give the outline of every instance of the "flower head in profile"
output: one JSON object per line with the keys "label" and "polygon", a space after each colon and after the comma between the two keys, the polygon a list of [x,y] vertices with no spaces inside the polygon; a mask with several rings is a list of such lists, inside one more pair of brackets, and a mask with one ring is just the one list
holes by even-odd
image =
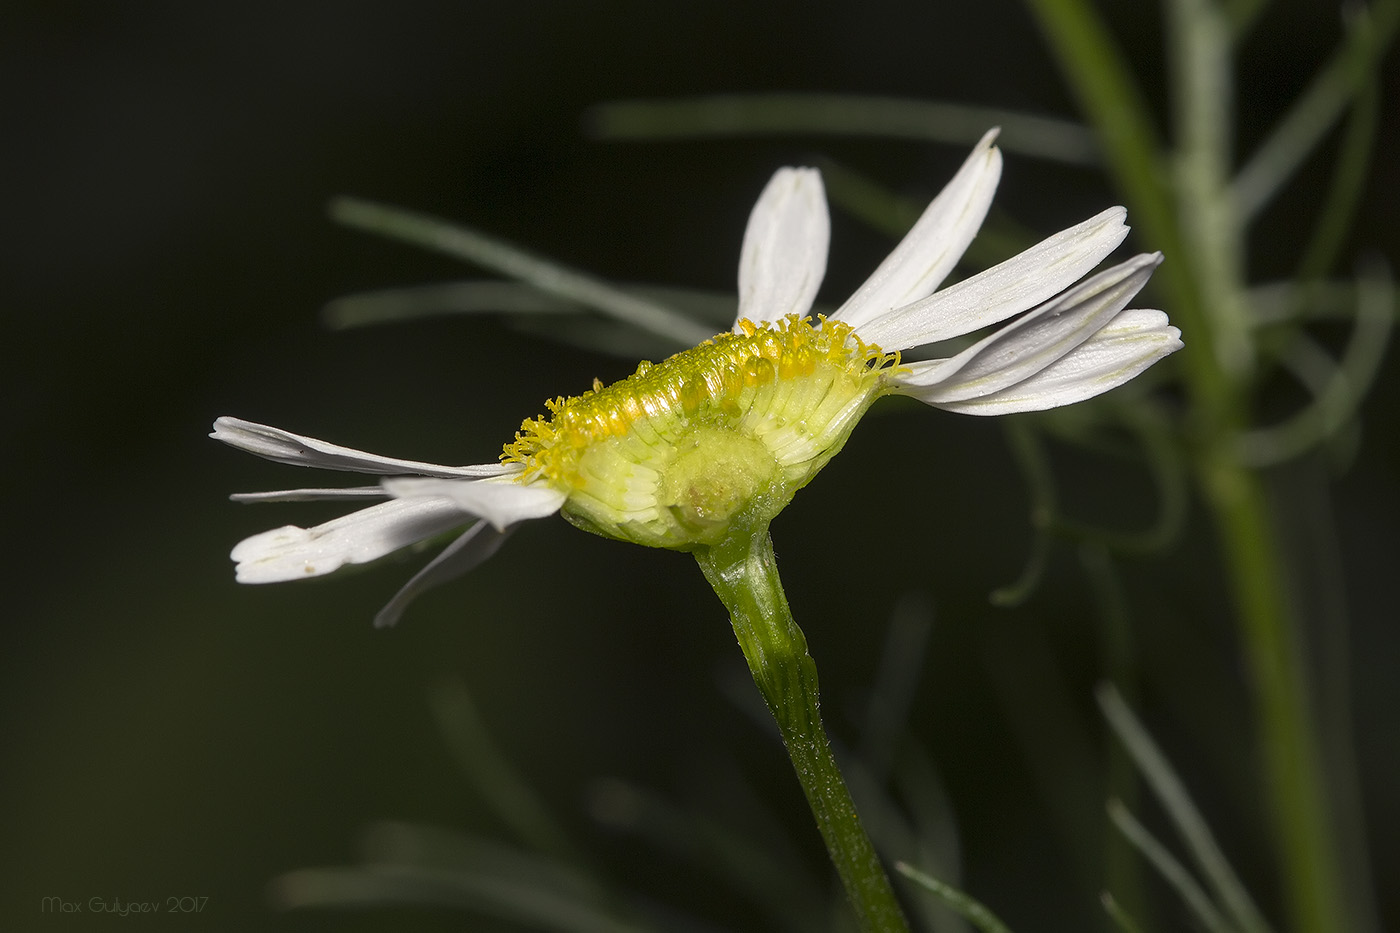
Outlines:
{"label": "flower head in profile", "polygon": [[[1178,332],[1161,311],[1127,308],[1162,259],[1147,253],[1089,275],[1128,235],[1123,208],[1111,208],[985,271],[938,290],[979,230],[1002,172],[994,131],[987,134],[901,242],[859,289],[830,316],[809,316],[825,272],[830,222],[820,176],[814,169],[783,168],[772,177],[752,211],[741,249],[738,316],[731,330],[656,364],[643,363],[625,380],[547,403],[548,413],[526,421],[497,464],[454,467],[382,457],[233,418],[219,418],[212,436],[240,449],[283,463],[385,477],[374,486],[293,490],[235,496],[240,502],[371,498],[376,503],[311,529],[288,525],[248,538],[232,550],[239,582],[265,583],[325,575],[452,532],[460,532],[377,616],[376,625],[392,624],[415,595],[474,567],[494,553],[514,525],[558,512],[581,528],[626,541],[682,550],[710,547],[738,529],[762,528],[840,450],[864,412],[882,395],[906,395],[948,411],[985,415],[1041,410],[1084,400],[1120,385],[1181,346]],[[900,353],[1000,325],[952,357],[904,362]]]}

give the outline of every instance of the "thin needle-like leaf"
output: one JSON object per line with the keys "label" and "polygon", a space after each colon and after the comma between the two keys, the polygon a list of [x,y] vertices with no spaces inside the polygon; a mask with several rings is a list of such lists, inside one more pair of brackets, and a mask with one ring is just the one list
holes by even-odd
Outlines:
{"label": "thin needle-like leaf", "polygon": [[1278,463],[1299,455],[1335,435],[1351,421],[1377,376],[1395,324],[1396,295],[1388,270],[1376,264],[1359,279],[1356,292],[1357,306],[1355,327],[1338,364],[1330,368],[1329,377],[1319,387],[1312,403],[1281,424],[1248,432],[1240,438],[1240,458],[1253,466],[1265,466]]}
{"label": "thin needle-like leaf", "polygon": [[[331,301],[322,309],[323,321],[333,330],[410,321],[431,317],[456,315],[497,314],[513,317],[521,316],[582,315],[590,311],[586,306],[519,282],[483,280],[479,281],[453,281],[351,294]],[[734,320],[738,301],[733,294],[658,286],[619,284],[618,288],[641,299],[673,308],[715,332],[726,329]],[[668,342],[677,347],[680,343],[673,339]]]}
{"label": "thin needle-like leaf", "polygon": [[1068,121],[1002,109],[941,102],[882,97],[827,94],[755,94],[710,96],[683,100],[642,100],[609,102],[592,107],[584,119],[591,134],[604,139],[654,139],[804,133],[891,137],[960,144],[974,143],[993,125],[1003,128],[998,142],[1009,151],[1080,165],[1097,164],[1097,147],[1092,134],[1084,126]]}
{"label": "thin needle-like leaf", "polygon": [[688,347],[714,335],[712,330],[672,310],[629,293],[598,278],[582,273],[466,226],[421,213],[354,197],[339,197],[330,203],[331,218],[345,225],[432,249],[476,264],[535,287],[540,291],[581,304],[645,331],[672,338]]}
{"label": "thin needle-like leaf", "polygon": [[1313,150],[1379,65],[1400,24],[1400,0],[1378,0],[1355,19],[1346,41],[1237,175],[1233,184],[1234,198],[1242,220],[1246,221],[1257,214],[1273,197]]}
{"label": "thin needle-like leaf", "polygon": [[736,833],[714,821],[674,805],[655,794],[621,780],[609,779],[596,782],[591,791],[590,809],[595,819],[609,828],[642,837],[666,853],[683,857],[707,873],[727,882],[766,914],[772,930],[808,931],[819,925],[825,911],[825,897],[803,870],[803,866],[781,857],[761,834],[747,835]]}
{"label": "thin needle-like leaf", "polygon": [[1122,933],[1143,933],[1141,928],[1124,909],[1112,894],[1106,891],[1101,894],[1100,900],[1105,911]]}
{"label": "thin needle-like leaf", "polygon": [[924,671],[928,641],[933,625],[933,610],[926,597],[916,592],[904,594],[893,610],[873,688],[865,711],[859,757],[876,782],[882,782],[890,771],[898,744],[907,733],[909,712]]}
{"label": "thin needle-like leaf", "polygon": [[1223,5],[1226,18],[1229,22],[1232,30],[1232,34],[1237,41],[1246,34],[1259,15],[1269,2],[1269,0],[1228,0]]}
{"label": "thin needle-like leaf", "polygon": [[616,919],[596,906],[579,902],[544,885],[508,881],[491,875],[395,866],[376,866],[365,868],[302,869],[279,877],[272,886],[272,900],[284,908],[414,905],[454,907],[474,911],[535,929],[560,933],[640,933],[648,928]]}
{"label": "thin needle-like leaf", "polygon": [[1117,800],[1111,800],[1107,806],[1110,819],[1123,835],[1157,870],[1160,875],[1181,897],[1184,903],[1210,933],[1238,933],[1228,922],[1199,885],[1173,855]]}
{"label": "thin needle-like leaf", "polygon": [[[912,851],[917,862],[948,883],[957,885],[962,883],[961,844],[956,816],[951,799],[926,749],[916,742],[908,742],[902,750],[894,776],[899,799],[908,815],[908,822],[913,838]],[[933,905],[914,904],[912,908],[922,916],[927,927],[940,933],[963,933],[967,925],[964,919],[952,915],[950,910],[938,898]],[[928,909],[936,905],[937,910]]]}
{"label": "thin needle-like leaf", "polygon": [[1352,233],[1352,223],[1367,183],[1371,165],[1381,108],[1381,91],[1374,77],[1359,93],[1334,162],[1334,168],[1322,209],[1300,261],[1295,279],[1305,284],[1309,293],[1314,283],[1330,272],[1338,254]]}
{"label": "thin needle-like leaf", "polygon": [[1011,933],[1010,928],[989,909],[971,896],[924,873],[903,862],[897,862],[894,867],[901,874],[946,902],[952,909],[965,918],[983,933]]}
{"label": "thin needle-like leaf", "polygon": [[1027,487],[1031,500],[1030,515],[1033,533],[1031,549],[1019,578],[1012,583],[998,588],[989,595],[992,604],[1001,607],[1014,607],[1020,605],[1034,593],[1042,578],[1049,557],[1052,530],[1058,514],[1058,497],[1048,457],[1034,429],[1022,419],[1011,419],[1004,423],[1004,433]]}
{"label": "thin needle-like leaf", "polygon": [[[1263,933],[1270,929],[1223,853],[1199,810],[1191,799],[1183,783],[1154,741],[1124,701],[1117,689],[1111,683],[1103,683],[1096,692],[1098,703],[1108,723],[1130,754],[1177,829],[1207,881],[1240,930],[1246,933]],[[1126,814],[1120,803],[1117,809]],[[1111,805],[1110,816],[1115,814]]]}
{"label": "thin needle-like leaf", "polygon": [[567,834],[519,773],[488,730],[466,688],[458,681],[452,680],[439,685],[431,694],[432,708],[446,745],[456,763],[478,793],[521,842],[536,850],[581,861]]}
{"label": "thin needle-like leaf", "polygon": [[337,330],[383,324],[395,324],[431,317],[462,314],[552,314],[585,312],[584,306],[519,283],[503,281],[454,281],[352,294],[330,301],[322,310],[322,320],[329,328]]}

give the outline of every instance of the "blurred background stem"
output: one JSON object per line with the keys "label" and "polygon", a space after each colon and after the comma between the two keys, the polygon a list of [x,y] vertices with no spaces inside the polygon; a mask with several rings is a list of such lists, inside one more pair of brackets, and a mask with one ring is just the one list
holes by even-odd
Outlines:
{"label": "blurred background stem", "polygon": [[1186,345],[1182,365],[1196,420],[1191,426],[1195,470],[1204,500],[1215,520],[1248,669],[1259,732],[1261,760],[1291,929],[1302,931],[1354,930],[1344,903],[1340,870],[1298,622],[1288,596],[1289,569],[1281,552],[1261,473],[1242,463],[1236,442],[1247,427],[1253,358],[1245,314],[1244,224],[1231,188],[1231,28],[1224,11],[1211,0],[1168,0],[1168,61],[1177,96],[1172,105],[1176,150],[1169,155],[1156,136],[1148,110],[1123,57],[1086,0],[1028,0],[1076,94],[1100,135],[1110,173],[1127,201],[1146,241],[1169,256],[1161,278],[1174,319],[1180,322]]}

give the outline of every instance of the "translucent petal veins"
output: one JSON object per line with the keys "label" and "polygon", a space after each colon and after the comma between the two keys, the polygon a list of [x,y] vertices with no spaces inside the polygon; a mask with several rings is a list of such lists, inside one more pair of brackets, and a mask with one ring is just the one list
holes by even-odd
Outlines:
{"label": "translucent petal veins", "polygon": [[770,518],[840,449],[859,417],[886,388],[887,377],[897,368],[899,358],[859,339],[848,324],[790,316],[775,322],[740,321],[736,328],[657,364],[642,363],[632,376],[618,383],[547,403],[550,414],[525,421],[514,442],[506,446],[501,460],[522,465],[519,483],[542,478],[568,494],[563,513],[573,522],[598,533],[655,546],[686,548],[715,541],[741,512]]}

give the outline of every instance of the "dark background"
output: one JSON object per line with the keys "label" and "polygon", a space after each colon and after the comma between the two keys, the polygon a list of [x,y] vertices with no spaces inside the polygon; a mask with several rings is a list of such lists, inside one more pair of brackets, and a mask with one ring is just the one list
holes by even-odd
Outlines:
{"label": "dark background", "polygon": [[[320,520],[316,506],[232,506],[226,493],[303,484],[303,475],[228,450],[204,438],[213,417],[229,413],[381,453],[448,463],[486,462],[545,398],[624,376],[634,364],[521,335],[495,319],[454,319],[331,334],[318,324],[318,308],[342,293],[479,275],[448,260],[331,225],[327,199],[348,192],[455,217],[607,278],[731,290],[746,212],[773,168],[831,155],[916,200],[930,197],[961,161],[966,147],[810,138],[607,144],[585,138],[580,115],[605,99],[748,91],[879,93],[1073,116],[1075,110],[1027,12],[1016,4],[458,3],[250,3],[11,3],[0,21],[7,478],[10,601],[3,650],[3,928],[98,928],[121,918],[41,915],[40,899],[209,897],[197,918],[126,917],[128,926],[245,929],[477,928],[474,920],[440,913],[277,913],[267,905],[266,882],[290,868],[352,862],[358,829],[376,818],[415,819],[492,835],[502,830],[455,771],[428,713],[429,687],[459,677],[517,766],[617,878],[719,922],[753,925],[740,898],[588,818],[587,791],[597,777],[620,776],[724,821],[715,771],[745,768],[819,871],[823,858],[782,755],[718,687],[744,672],[724,615],[689,559],[583,536],[559,520],[529,524],[482,570],[419,601],[396,631],[373,631],[368,620],[412,570],[389,567],[319,585],[236,587],[225,554],[239,538],[277,524]],[[986,594],[1019,574],[1030,540],[1026,494],[997,423],[908,408],[871,421],[773,528],[790,596],[822,673],[829,727],[845,738],[874,677],[891,609],[908,592],[931,599],[937,617],[913,717],[958,813],[968,887],[1019,930],[1090,928],[1101,881],[1076,872],[1073,854],[1099,846],[1099,790],[1047,791],[1036,740],[1067,756],[1081,734],[1095,755],[1105,746],[1090,694],[1103,669],[1090,590],[1070,548],[1057,550],[1046,585],[1021,609],[992,609]],[[1207,519],[1193,511],[1183,540],[1167,555],[1125,564],[1147,720],[1185,774],[1247,880],[1277,917],[1241,671]],[[1398,873],[1396,716],[1397,377],[1392,364],[1364,412],[1368,425],[1329,502],[1315,494],[1326,465],[1312,460],[1276,473],[1296,540],[1316,545],[1319,513],[1333,512],[1347,596],[1358,753],[1378,879]],[[1242,135],[1247,149],[1329,52],[1340,31],[1335,5],[1276,3],[1242,51]],[[998,207],[1042,235],[1118,201],[1099,176],[1009,155]],[[1057,464],[1071,510],[1118,527],[1144,523],[1152,510],[1142,469],[1062,449]],[[1326,153],[1306,169],[1293,201],[1263,217],[1252,265],[1261,278],[1288,270],[1326,174]],[[825,298],[839,302],[885,254],[889,239],[838,213]],[[1111,3],[1106,12],[1162,115],[1161,24],[1145,4]],[[1396,256],[1397,162],[1382,154],[1355,230],[1355,246]],[[1381,153],[1394,153],[1396,70],[1391,67]],[[1035,723],[1062,702],[1077,733]],[[1391,922],[1400,922],[1394,888],[1382,888]],[[1164,896],[1165,929],[1182,920]]]}

